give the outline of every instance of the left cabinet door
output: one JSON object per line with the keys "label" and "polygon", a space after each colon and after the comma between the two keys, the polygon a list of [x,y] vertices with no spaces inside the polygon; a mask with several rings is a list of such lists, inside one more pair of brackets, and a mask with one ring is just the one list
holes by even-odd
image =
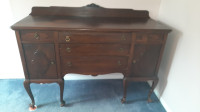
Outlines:
{"label": "left cabinet door", "polygon": [[53,79],[57,78],[57,69],[56,64],[55,53],[54,44],[23,44],[24,53],[25,55],[26,65],[28,70],[28,74],[30,79]]}

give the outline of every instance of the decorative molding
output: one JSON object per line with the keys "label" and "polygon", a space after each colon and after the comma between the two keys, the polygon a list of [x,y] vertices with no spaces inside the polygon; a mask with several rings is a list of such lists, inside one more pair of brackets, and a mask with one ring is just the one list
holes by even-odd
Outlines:
{"label": "decorative molding", "polygon": [[94,3],[90,3],[92,4],[89,4],[85,6],[82,7],[86,7],[99,8],[104,8]]}

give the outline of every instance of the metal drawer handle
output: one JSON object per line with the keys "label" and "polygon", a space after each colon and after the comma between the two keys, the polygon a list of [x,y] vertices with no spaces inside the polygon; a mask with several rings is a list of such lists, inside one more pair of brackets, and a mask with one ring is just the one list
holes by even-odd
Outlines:
{"label": "metal drawer handle", "polygon": [[37,54],[39,50],[37,48],[34,53],[35,56]]}
{"label": "metal drawer handle", "polygon": [[40,37],[38,33],[36,32],[35,31],[34,38],[38,40]]}
{"label": "metal drawer handle", "polygon": [[120,60],[119,62],[118,60],[118,65],[121,66],[122,65]]}
{"label": "metal drawer handle", "polygon": [[71,52],[71,48],[69,47],[67,47],[66,50],[67,52]]}
{"label": "metal drawer handle", "polygon": [[36,61],[34,60],[33,58],[31,61],[32,63]]}
{"label": "metal drawer handle", "polygon": [[121,53],[122,52],[125,50],[122,48],[119,49]]}
{"label": "metal drawer handle", "polygon": [[124,37],[124,33],[121,38],[121,40],[125,40],[123,41],[127,40],[125,36]]}
{"label": "metal drawer handle", "polygon": [[66,36],[66,39],[65,37],[66,42],[70,42],[70,36]]}
{"label": "metal drawer handle", "polygon": [[70,67],[72,66],[72,63],[71,62],[67,62],[67,66]]}
{"label": "metal drawer handle", "polygon": [[49,62],[53,65],[56,63],[53,61]]}
{"label": "metal drawer handle", "polygon": [[133,64],[136,64],[136,60],[133,60]]}

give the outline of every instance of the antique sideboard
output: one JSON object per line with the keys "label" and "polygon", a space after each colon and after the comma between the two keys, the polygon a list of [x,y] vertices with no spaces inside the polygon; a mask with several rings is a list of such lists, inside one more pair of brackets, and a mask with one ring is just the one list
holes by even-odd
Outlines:
{"label": "antique sideboard", "polygon": [[158,82],[158,78],[157,75],[168,33],[172,31],[166,26],[154,20],[149,17],[149,12],[144,10],[118,9],[103,8],[95,4],[91,4],[86,6],[80,7],[33,7],[31,13],[26,17],[12,26],[10,27],[15,31],[22,62],[25,76],[24,86],[32,101],[30,105],[31,108],[35,108],[35,102],[30,87],[30,83],[51,83],[55,82],[59,84],[60,88],[60,97],[61,107],[65,104],[63,97],[64,81],[63,77],[69,73],[77,73],[85,75],[95,75],[111,73],[121,73],[124,75],[123,82],[123,97],[121,101],[122,103],[126,101],[127,82],[132,81],[145,81],[152,80],[153,83],[148,95],[148,101],[151,102],[151,95]]}

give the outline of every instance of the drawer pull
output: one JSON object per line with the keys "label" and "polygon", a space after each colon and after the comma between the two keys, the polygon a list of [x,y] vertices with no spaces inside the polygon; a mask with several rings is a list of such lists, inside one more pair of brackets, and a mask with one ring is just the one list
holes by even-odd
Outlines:
{"label": "drawer pull", "polygon": [[39,34],[36,32],[35,31],[34,38],[38,40],[39,38]]}
{"label": "drawer pull", "polygon": [[136,62],[136,60],[133,60],[133,64],[137,63]]}
{"label": "drawer pull", "polygon": [[121,53],[122,52],[125,50],[122,48],[119,49]]}
{"label": "drawer pull", "polygon": [[123,35],[122,34],[121,40],[124,40],[125,42],[126,38],[124,35]]}
{"label": "drawer pull", "polygon": [[37,48],[34,53],[35,56],[37,54],[39,50]]}
{"label": "drawer pull", "polygon": [[70,67],[72,66],[72,63],[71,62],[67,62],[67,66]]}
{"label": "drawer pull", "polygon": [[67,52],[71,52],[71,48],[69,47],[67,47],[66,50]]}
{"label": "drawer pull", "polygon": [[66,36],[66,39],[65,37],[66,42],[70,42],[70,36]]}
{"label": "drawer pull", "polygon": [[49,62],[53,65],[55,64],[54,61]]}
{"label": "drawer pull", "polygon": [[32,63],[36,61],[34,60],[33,58],[31,61]]}
{"label": "drawer pull", "polygon": [[121,66],[122,65],[120,60],[119,62],[118,60],[118,65]]}

